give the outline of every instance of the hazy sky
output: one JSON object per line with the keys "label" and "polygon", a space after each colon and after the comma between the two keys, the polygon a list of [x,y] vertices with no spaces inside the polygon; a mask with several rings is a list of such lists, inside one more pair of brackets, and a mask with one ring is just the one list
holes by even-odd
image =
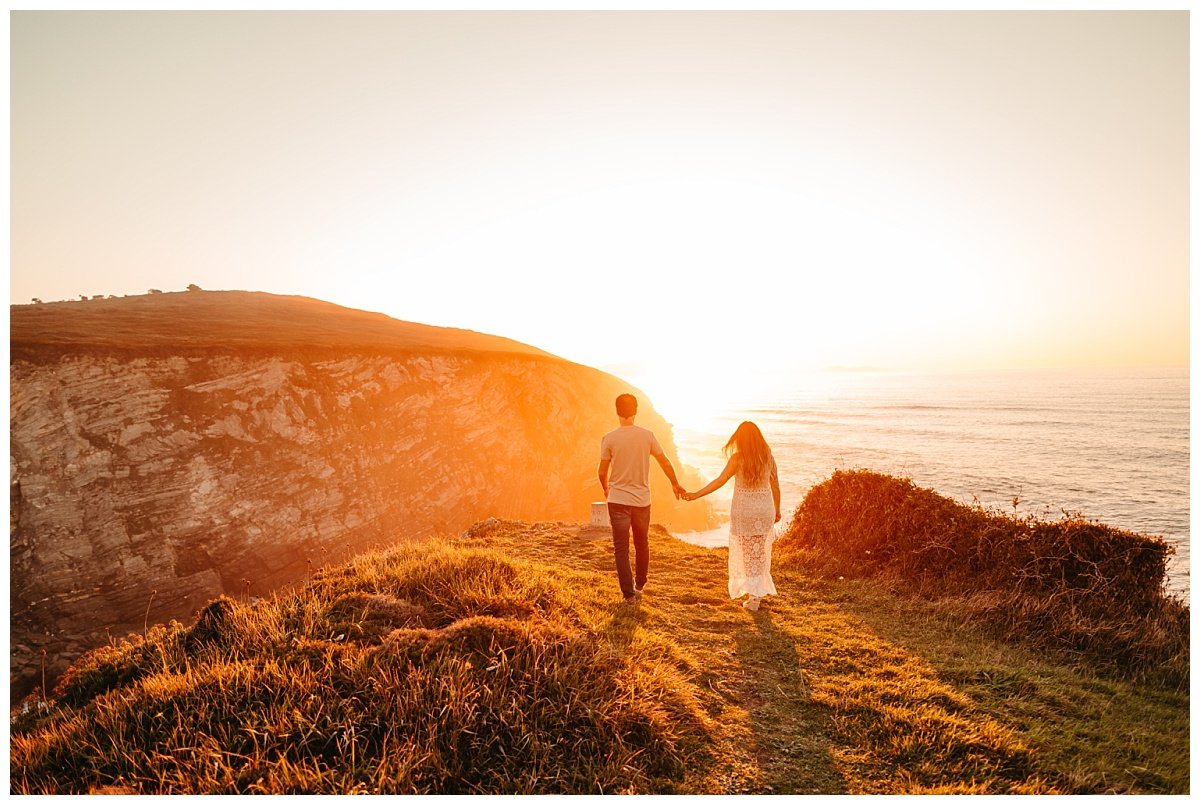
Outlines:
{"label": "hazy sky", "polygon": [[1188,14],[1180,12],[365,13],[13,13],[11,20],[11,293],[15,303],[199,286],[306,295],[409,320],[499,333],[591,365],[633,364],[684,377],[713,362],[726,373],[840,365],[916,368],[1186,364],[1188,357]]}

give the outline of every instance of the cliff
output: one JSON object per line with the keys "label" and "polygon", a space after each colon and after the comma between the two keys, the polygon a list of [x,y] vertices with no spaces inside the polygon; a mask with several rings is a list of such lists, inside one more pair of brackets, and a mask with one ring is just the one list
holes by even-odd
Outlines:
{"label": "cliff", "polygon": [[[312,566],[406,536],[417,539],[456,531],[483,516],[582,518],[600,491],[594,477],[600,436],[616,425],[612,399],[629,388],[617,378],[509,340],[467,331],[412,324],[308,299],[256,293],[196,292],[11,307],[10,432],[12,685],[15,697],[40,682],[42,648],[51,680],[81,651],[103,642],[106,627],[116,635],[172,618],[188,619],[203,603],[221,594],[260,594],[304,578]],[[654,521],[680,529],[706,527],[710,512],[693,504],[677,505],[656,468]],[[641,395],[639,423],[655,431],[679,469],[668,425]]]}

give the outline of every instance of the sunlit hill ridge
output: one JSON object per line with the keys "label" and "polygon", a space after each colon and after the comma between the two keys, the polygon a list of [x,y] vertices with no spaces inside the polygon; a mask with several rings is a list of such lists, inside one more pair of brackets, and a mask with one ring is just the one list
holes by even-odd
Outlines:
{"label": "sunlit hill ridge", "polygon": [[99,354],[135,354],[150,350],[193,350],[201,354],[233,349],[293,353],[332,354],[345,351],[368,351],[384,354],[436,352],[445,353],[482,353],[553,357],[540,349],[505,338],[466,330],[399,321],[383,314],[351,309],[315,299],[255,292],[199,290],[11,306],[11,338],[13,359],[87,352]]}

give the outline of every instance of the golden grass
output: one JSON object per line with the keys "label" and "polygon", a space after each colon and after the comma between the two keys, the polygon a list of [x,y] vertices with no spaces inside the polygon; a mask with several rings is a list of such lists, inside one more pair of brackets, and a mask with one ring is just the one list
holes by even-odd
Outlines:
{"label": "golden grass", "polygon": [[798,568],[778,567],[775,576],[781,595],[749,614],[724,594],[726,553],[689,546],[653,528],[650,584],[636,606],[620,603],[607,534],[564,523],[529,524],[489,520],[446,544],[387,551],[324,570],[306,588],[249,605],[225,599],[208,606],[195,625],[159,627],[90,656],[65,678],[49,713],[30,712],[13,723],[13,792],[178,792],[709,793],[1185,793],[1188,789],[1188,698],[1184,693],[1141,682],[1101,678],[984,634],[940,603],[894,593],[868,580],[827,581]]}
{"label": "golden grass", "polygon": [[662,653],[638,643],[618,657],[585,623],[596,621],[584,597],[576,597],[535,565],[514,563],[493,552],[423,545],[366,556],[320,576],[302,590],[249,605],[223,598],[208,606],[191,628],[175,623],[97,651],[79,661],[60,682],[52,715],[13,724],[13,788],[17,792],[80,793],[110,785],[157,793],[553,793],[678,791],[686,782],[685,770],[709,750],[707,719],[687,683]]}
{"label": "golden grass", "polygon": [[506,338],[465,330],[399,321],[379,313],[364,312],[305,297],[242,291],[194,291],[139,295],[116,298],[10,306],[10,341],[12,358],[34,360],[55,357],[61,353],[98,353],[177,354],[223,350],[286,352],[290,350],[314,351],[323,354],[341,354],[349,350],[373,353],[416,352],[508,353],[541,358],[553,357],[543,351]]}

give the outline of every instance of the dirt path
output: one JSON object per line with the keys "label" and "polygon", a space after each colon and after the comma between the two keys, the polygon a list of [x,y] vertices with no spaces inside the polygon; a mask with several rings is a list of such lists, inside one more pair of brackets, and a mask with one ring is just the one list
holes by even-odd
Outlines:
{"label": "dirt path", "polygon": [[730,753],[730,781],[737,784],[736,793],[844,793],[848,790],[832,759],[831,745],[810,699],[794,638],[786,624],[795,607],[775,598],[756,613],[747,612],[727,596],[725,552],[707,551],[703,556],[689,556],[686,565],[661,564],[637,608],[639,617],[705,661],[701,682],[721,696],[727,707],[718,716],[727,732],[726,751]]}
{"label": "dirt path", "polygon": [[652,536],[650,580],[645,593],[635,605],[621,605],[613,568],[611,546],[607,533],[559,523],[518,540],[510,538],[495,547],[541,561],[565,562],[576,569],[593,571],[600,589],[612,588],[611,617],[598,628],[618,653],[641,633],[669,638],[695,660],[697,685],[711,693],[708,710],[719,736],[720,756],[708,776],[715,793],[845,793],[849,789],[834,763],[834,749],[823,728],[821,709],[812,704],[789,620],[799,616],[796,603],[776,598],[757,613],[750,613],[729,599],[726,589],[726,554],[685,544],[656,529]]}

